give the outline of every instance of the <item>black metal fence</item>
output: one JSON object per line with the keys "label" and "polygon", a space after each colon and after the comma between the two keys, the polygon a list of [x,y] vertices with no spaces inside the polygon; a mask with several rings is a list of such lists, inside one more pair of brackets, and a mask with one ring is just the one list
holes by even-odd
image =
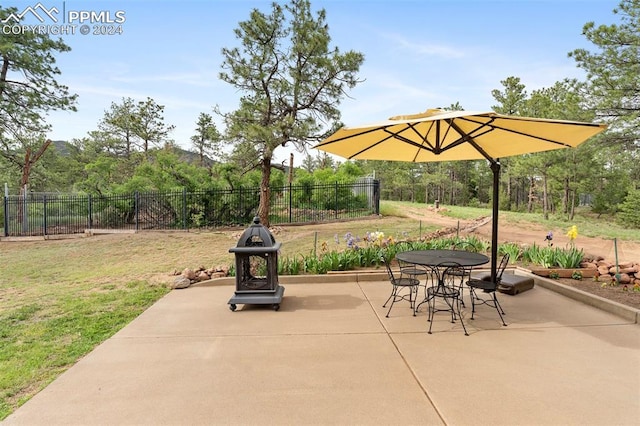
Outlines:
{"label": "black metal fence", "polygon": [[[208,228],[224,227],[249,224],[257,212],[260,198],[260,190],[253,187],[189,192],[185,190],[176,192],[152,192],[98,196],[94,195],[42,194],[31,193],[24,196],[5,196],[1,216],[5,236],[34,236],[81,233],[95,229],[158,230]],[[354,183],[342,183],[315,185],[292,185],[271,189],[271,203],[270,222],[274,224],[316,222],[361,217],[379,213],[380,189],[378,180],[365,179]]]}

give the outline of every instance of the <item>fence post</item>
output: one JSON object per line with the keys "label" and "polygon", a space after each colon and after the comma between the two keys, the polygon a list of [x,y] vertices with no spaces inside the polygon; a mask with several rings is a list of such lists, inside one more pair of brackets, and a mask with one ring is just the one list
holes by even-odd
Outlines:
{"label": "fence post", "polygon": [[138,231],[139,225],[139,192],[135,190],[134,197],[134,205],[135,227],[135,231]]}
{"label": "fence post", "polygon": [[183,188],[182,195],[183,195],[182,199],[183,203],[183,228],[184,230],[188,230],[187,225],[187,201],[186,188]]}
{"label": "fence post", "polygon": [[92,221],[93,223],[92,216],[92,198],[91,194],[88,194],[88,227],[91,231],[92,227]]}
{"label": "fence post", "polygon": [[335,206],[334,204],[335,219],[338,219],[338,183],[336,180],[335,185]]}
{"label": "fence post", "polygon": [[9,236],[9,214],[8,201],[8,197],[6,194],[4,197],[4,236],[7,237]]}
{"label": "fence post", "polygon": [[[293,183],[289,182],[289,223],[292,223],[292,184]],[[294,155],[292,154],[291,154],[292,156]]]}
{"label": "fence post", "polygon": [[44,229],[43,233],[46,237],[47,233],[47,199],[46,195],[43,195],[43,223]]}
{"label": "fence post", "polygon": [[374,180],[374,194],[375,210],[375,214],[378,215],[380,214],[380,181],[378,180]]}
{"label": "fence post", "polygon": [[22,214],[20,219],[22,220],[22,229],[23,235],[28,235],[29,229],[28,209],[27,194],[27,186],[25,185],[23,193],[21,195],[20,206],[22,207],[21,212]]}

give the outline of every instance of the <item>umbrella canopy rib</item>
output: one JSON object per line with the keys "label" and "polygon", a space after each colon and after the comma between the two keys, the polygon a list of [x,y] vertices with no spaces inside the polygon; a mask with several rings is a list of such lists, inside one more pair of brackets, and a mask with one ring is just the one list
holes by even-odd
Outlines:
{"label": "umbrella canopy rib", "polygon": [[[377,146],[378,145],[383,143],[389,139],[393,138],[392,134],[388,135],[390,136],[385,137],[361,150],[356,152],[352,155],[348,157],[348,159],[352,159],[373,148]],[[336,140],[332,142],[337,142],[341,140],[339,139]],[[365,134],[369,132],[364,132],[361,134]],[[375,130],[381,130],[379,129],[372,129]],[[349,138],[345,138],[343,139],[347,139]]]}
{"label": "umbrella canopy rib", "polygon": [[[407,129],[411,130],[414,133],[422,140],[421,144],[404,139],[400,139],[419,149],[417,150],[413,157],[412,162],[416,162],[421,150],[426,150],[437,154],[439,138],[436,138],[436,145],[432,144],[428,139],[428,135],[432,128],[435,123],[431,122],[426,132],[423,135],[416,126],[410,123],[407,125]],[[395,134],[399,135],[399,132]]]}
{"label": "umbrella canopy rib", "polygon": [[[455,146],[468,142],[485,158],[492,163],[496,163],[497,159],[488,154],[473,138],[478,137],[490,132],[492,129],[487,129],[478,135],[465,134],[459,126],[457,126],[453,120],[449,120],[449,126],[453,128],[460,134],[464,136],[457,141],[456,140]],[[473,133],[484,128],[486,126],[482,126],[474,130]]]}
{"label": "umbrella canopy rib", "polygon": [[[335,140],[325,142],[327,145],[336,144],[354,137],[366,136],[366,135],[382,130],[386,131],[385,127],[376,127],[363,130],[352,135],[348,135],[334,139]],[[378,145],[395,136],[391,134],[387,137],[383,138],[371,145],[347,157],[348,159],[352,159],[365,152],[373,147]]]}

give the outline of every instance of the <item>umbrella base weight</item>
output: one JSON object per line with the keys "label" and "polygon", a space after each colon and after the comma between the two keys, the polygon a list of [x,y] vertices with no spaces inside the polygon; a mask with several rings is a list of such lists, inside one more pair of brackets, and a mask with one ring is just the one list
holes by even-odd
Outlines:
{"label": "umbrella base weight", "polygon": [[[512,274],[503,274],[498,290],[502,293],[510,295],[516,295],[525,291],[532,289],[534,286],[534,279],[531,277],[523,276]],[[488,274],[480,277],[481,280],[487,281],[491,281],[491,276]]]}
{"label": "umbrella base weight", "polygon": [[534,286],[534,279],[531,277],[520,276],[516,275],[507,274],[503,275],[503,276],[498,289],[501,293],[512,295],[516,295],[525,291],[532,289]]}

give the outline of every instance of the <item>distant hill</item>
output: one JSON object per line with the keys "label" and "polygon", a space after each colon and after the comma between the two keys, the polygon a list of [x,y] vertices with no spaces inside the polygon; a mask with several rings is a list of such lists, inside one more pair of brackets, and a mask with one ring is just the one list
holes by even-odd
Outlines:
{"label": "distant hill", "polygon": [[[177,146],[174,146],[174,149],[178,156],[181,160],[190,164],[199,164],[200,158],[198,153],[183,149]],[[217,162],[216,161],[206,156],[205,155],[204,160],[205,166],[210,167]]]}
{"label": "distant hill", "polygon": [[70,149],[71,145],[66,141],[58,140],[56,141],[52,141],[52,143],[56,150],[58,154],[62,156],[66,156],[70,155]]}

